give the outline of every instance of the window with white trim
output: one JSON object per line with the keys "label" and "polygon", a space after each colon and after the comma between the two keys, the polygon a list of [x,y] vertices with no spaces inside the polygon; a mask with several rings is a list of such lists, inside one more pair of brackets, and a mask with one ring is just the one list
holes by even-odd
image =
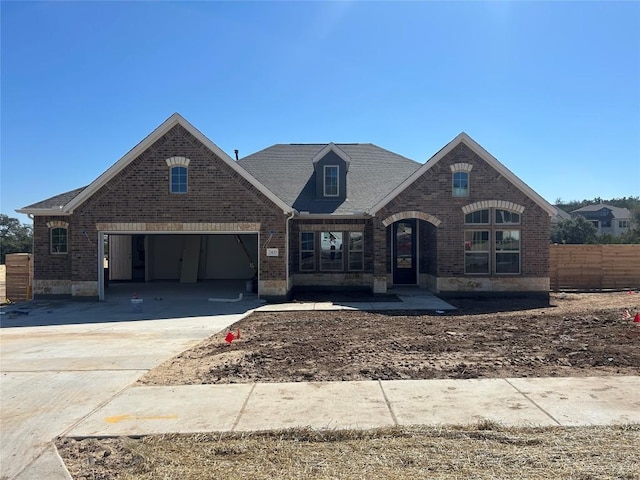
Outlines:
{"label": "window with white trim", "polygon": [[499,209],[495,209],[495,224],[520,224],[520,214],[507,210]]}
{"label": "window with white trim", "polygon": [[465,274],[488,274],[490,271],[490,253],[489,230],[469,230],[465,232]]}
{"label": "window with white trim", "polygon": [[469,195],[469,173],[463,171],[453,172],[453,180],[452,193],[454,197],[465,197]]}
{"label": "window with white trim", "polygon": [[188,183],[188,171],[187,166],[178,165],[170,167],[170,192],[177,194],[183,193],[187,193]]}
{"label": "window with white trim", "polygon": [[486,225],[485,229],[465,230],[464,246],[465,256],[465,274],[521,274],[521,229],[504,229],[510,225],[521,225],[521,212],[493,206],[492,207],[473,211],[465,214],[465,225]]}
{"label": "window with white trim", "polygon": [[479,224],[488,225],[490,222],[489,209],[482,209],[484,210],[479,210],[469,213],[465,215],[465,224]]}
{"label": "window with white trim", "polygon": [[315,271],[315,232],[300,232],[300,265],[299,267],[300,271]]}
{"label": "window with white trim", "polygon": [[520,274],[520,230],[495,230],[495,274]]}
{"label": "window with white trim", "polygon": [[339,196],[339,166],[335,165],[326,165],[323,167],[324,183],[324,197],[335,197]]}
{"label": "window with white trim", "polygon": [[55,227],[50,229],[50,252],[53,254],[64,254],[68,253],[68,229],[64,227]]}
{"label": "window with white trim", "polygon": [[320,237],[320,271],[343,271],[343,232],[321,232]]}
{"label": "window with white trim", "polygon": [[363,232],[348,232],[349,243],[348,244],[348,269],[351,271],[359,271],[364,269],[364,250],[363,246],[364,234]]}
{"label": "window with white trim", "polygon": [[629,221],[627,220],[619,220],[618,223],[618,227],[621,228],[629,228]]}
{"label": "window with white trim", "polygon": [[306,272],[317,271],[332,272],[363,271],[365,267],[364,242],[364,231],[349,230],[347,231],[301,231],[299,237],[299,272]]}

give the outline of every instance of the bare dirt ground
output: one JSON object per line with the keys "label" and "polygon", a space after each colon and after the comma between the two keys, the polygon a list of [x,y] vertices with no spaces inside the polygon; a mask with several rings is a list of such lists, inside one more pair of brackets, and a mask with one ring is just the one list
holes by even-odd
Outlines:
{"label": "bare dirt ground", "polygon": [[435,312],[407,312],[315,311],[256,313],[232,326],[234,332],[240,329],[241,337],[230,344],[224,341],[226,331],[214,336],[162,364],[140,379],[139,384],[156,385],[309,381],[384,380],[405,379],[628,375],[640,375],[640,325],[622,315],[627,309],[632,318],[640,309],[640,292],[552,294],[548,303],[526,298],[451,300],[458,310],[439,315]]}

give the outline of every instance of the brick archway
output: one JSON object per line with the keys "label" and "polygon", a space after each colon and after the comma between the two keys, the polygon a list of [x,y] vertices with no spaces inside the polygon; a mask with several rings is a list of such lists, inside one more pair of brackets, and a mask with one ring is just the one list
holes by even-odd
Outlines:
{"label": "brick archway", "polygon": [[434,225],[437,228],[441,222],[441,220],[434,216],[420,211],[404,211],[392,215],[382,220],[382,224],[386,227],[400,220],[415,218],[418,219],[423,220]]}

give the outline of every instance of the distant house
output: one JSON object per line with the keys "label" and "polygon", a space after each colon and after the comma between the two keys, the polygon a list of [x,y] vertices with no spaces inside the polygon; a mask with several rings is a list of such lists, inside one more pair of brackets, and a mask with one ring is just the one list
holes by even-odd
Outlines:
{"label": "distant house", "polygon": [[[423,165],[372,144],[278,144],[235,161],[181,116],[174,114],[87,187],[61,194],[18,210],[34,216],[34,294],[40,296],[105,297],[106,280],[138,282],[169,281],[188,283],[217,280],[253,281],[261,298],[287,299],[295,287],[366,287],[378,294],[398,285],[414,285],[444,294],[464,292],[549,292],[549,221],[557,210],[466,134],[460,133]],[[109,252],[109,271],[104,271],[103,257]]]}
{"label": "distant house", "polygon": [[611,234],[617,236],[629,231],[631,215],[630,211],[626,208],[617,207],[601,203],[601,204],[588,205],[571,212],[572,217],[582,216],[593,223],[596,226],[598,235],[605,234]]}

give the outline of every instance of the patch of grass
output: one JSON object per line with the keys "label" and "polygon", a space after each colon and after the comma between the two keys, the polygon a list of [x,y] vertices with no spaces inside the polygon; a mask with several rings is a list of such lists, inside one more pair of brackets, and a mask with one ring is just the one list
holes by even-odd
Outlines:
{"label": "patch of grass", "polygon": [[57,445],[74,479],[238,479],[309,478],[313,479],[360,478],[410,479],[419,478],[442,479],[486,479],[509,478],[527,479],[556,478],[581,480],[596,479],[640,479],[638,467],[638,446],[640,442],[640,425],[601,427],[568,427],[523,428],[503,427],[493,422],[481,422],[474,426],[398,427],[363,431],[347,430],[323,431],[300,429],[264,432],[149,436],[138,439],[125,438],[72,440],[60,439]]}

